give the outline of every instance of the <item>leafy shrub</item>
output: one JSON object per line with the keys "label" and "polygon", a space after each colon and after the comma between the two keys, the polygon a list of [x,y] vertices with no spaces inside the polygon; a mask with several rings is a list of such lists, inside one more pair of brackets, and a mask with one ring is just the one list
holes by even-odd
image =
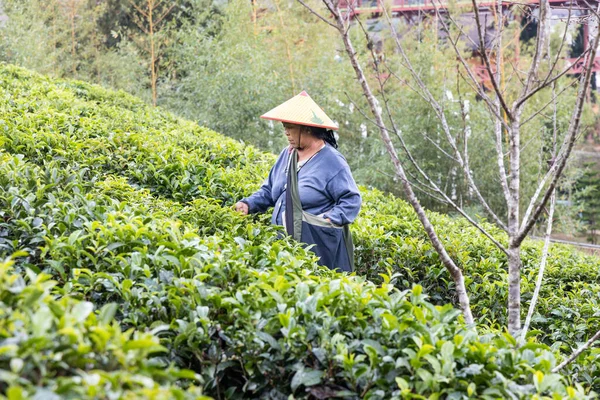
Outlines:
{"label": "leafy shrub", "polygon": [[[368,278],[338,274],[317,266],[313,254],[288,239],[278,239],[279,228],[268,225],[267,215],[244,217],[227,208],[238,198],[255,190],[275,159],[156,109],[144,107],[139,101],[80,82],[53,81],[10,66],[0,67],[0,159],[0,257],[26,250],[28,255],[16,258],[16,274],[44,273],[57,281],[51,295],[91,303],[100,308],[117,303],[116,317],[123,330],[158,333],[166,353],[148,354],[151,365],[176,365],[197,372],[206,392],[217,397],[310,397],[421,398],[425,397],[464,398],[532,397],[583,398],[589,389],[569,385],[565,377],[551,373],[556,355],[545,345],[533,341],[516,350],[512,337],[496,331],[503,323],[504,259],[463,221],[432,214],[452,254],[465,270],[476,313],[486,318],[478,329],[490,332],[482,336],[462,324],[457,311],[445,303],[452,300],[452,285],[410,208],[402,201],[364,188],[365,206],[354,228],[360,274]],[[581,263],[588,260],[567,250],[554,254],[548,276],[553,286],[541,311],[562,303],[559,294],[571,293],[575,309],[584,290],[593,290],[598,271]],[[550,329],[540,340],[556,339],[564,317],[549,316],[535,322]],[[556,266],[569,258],[571,275],[582,283],[566,287]],[[589,353],[580,359],[589,376],[580,380],[590,384],[597,382]],[[532,243],[526,252],[526,274],[532,274],[538,246]],[[590,332],[588,325],[565,339],[565,351]],[[586,312],[595,313],[592,301]],[[427,301],[422,286],[434,304]]]}
{"label": "leafy shrub", "polygon": [[149,355],[165,351],[155,334],[136,331],[132,329],[124,332],[113,319],[117,306],[113,303],[107,304],[95,315],[92,302],[78,301],[68,296],[57,298],[51,293],[57,282],[50,280],[50,275],[29,272],[22,274],[14,273],[11,260],[0,262],[0,373],[0,387],[9,399],[32,397],[49,399],[64,398],[103,398],[120,396],[124,398],[204,398],[198,388],[190,387],[185,390],[172,385],[179,378],[199,379],[193,372],[147,361]]}

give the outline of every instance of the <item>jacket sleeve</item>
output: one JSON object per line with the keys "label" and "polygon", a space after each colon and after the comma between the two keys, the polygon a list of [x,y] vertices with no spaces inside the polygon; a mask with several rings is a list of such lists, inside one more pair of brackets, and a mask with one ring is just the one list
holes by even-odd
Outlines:
{"label": "jacket sleeve", "polygon": [[341,225],[351,224],[355,219],[360,211],[362,200],[360,193],[348,166],[339,171],[335,176],[330,179],[326,186],[326,190],[335,202],[335,206],[324,214],[322,218],[329,218],[334,224]]}
{"label": "jacket sleeve", "polygon": [[250,214],[254,213],[265,212],[269,207],[274,206],[274,201],[272,198],[271,189],[272,191],[272,178],[274,166],[269,173],[269,175],[265,181],[264,181],[259,190],[250,196],[242,199],[239,201],[246,203],[248,206],[249,212]]}
{"label": "jacket sleeve", "polygon": [[260,187],[260,189],[250,196],[242,199],[240,201],[248,204],[249,212],[250,214],[254,213],[265,212],[270,207],[275,206],[275,200],[272,195],[273,181],[273,176],[281,167],[285,148],[280,154],[276,162],[271,169],[267,178]]}

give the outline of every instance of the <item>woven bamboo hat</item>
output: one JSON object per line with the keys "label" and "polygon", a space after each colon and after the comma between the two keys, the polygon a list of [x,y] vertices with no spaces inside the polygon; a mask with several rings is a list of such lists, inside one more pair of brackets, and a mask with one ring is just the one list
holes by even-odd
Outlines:
{"label": "woven bamboo hat", "polygon": [[301,125],[320,127],[333,130],[338,130],[337,126],[314,101],[304,90],[301,93],[262,115],[261,118],[278,121],[291,123]]}

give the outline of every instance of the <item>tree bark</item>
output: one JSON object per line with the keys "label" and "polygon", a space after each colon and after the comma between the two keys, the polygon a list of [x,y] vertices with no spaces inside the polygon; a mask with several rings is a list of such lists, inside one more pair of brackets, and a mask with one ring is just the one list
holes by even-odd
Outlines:
{"label": "tree bark", "polygon": [[514,335],[520,328],[520,270],[521,266],[520,253],[520,243],[516,243],[514,239],[518,234],[519,228],[520,177],[520,120],[519,116],[520,110],[515,110],[509,134],[509,148],[510,166],[509,177],[508,230],[509,241],[508,258],[508,266],[509,274],[508,281],[509,285],[508,302],[508,329],[510,333]]}
{"label": "tree bark", "polygon": [[71,44],[72,72],[74,78],[75,76],[77,67],[76,60],[76,35],[75,28],[76,6],[75,0],[72,0],[70,4],[70,10],[69,14],[71,29]]}
{"label": "tree bark", "polygon": [[151,80],[152,98],[152,102],[153,106],[157,106],[157,79],[155,65],[156,61],[155,50],[154,29],[153,20],[154,4],[154,0],[147,0],[148,8],[149,35],[150,39],[151,67]]}

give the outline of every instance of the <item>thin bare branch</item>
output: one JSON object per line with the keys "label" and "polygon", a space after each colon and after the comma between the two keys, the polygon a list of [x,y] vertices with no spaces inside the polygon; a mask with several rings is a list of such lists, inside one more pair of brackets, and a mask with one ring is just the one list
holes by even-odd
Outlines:
{"label": "thin bare branch", "polygon": [[[512,121],[512,112],[509,108],[505,100],[501,90],[499,86],[494,73],[492,70],[490,61],[485,48],[485,37],[484,28],[482,24],[481,24],[479,7],[477,4],[476,0],[472,0],[473,7],[473,11],[475,18],[476,25],[480,43],[480,52],[489,75],[493,88],[508,119]],[[499,68],[498,64],[496,68]]]}
{"label": "thin bare branch", "polygon": [[[516,243],[521,243],[530,231],[549,199],[560,178],[565,167],[575,142],[576,137],[579,132],[582,112],[587,90],[590,84],[592,73],[592,68],[600,39],[600,31],[596,33],[591,45],[591,50],[586,58],[586,65],[580,80],[579,90],[575,105],[567,133],[562,144],[556,160],[538,187],[535,194],[532,198],[525,216],[520,227],[518,236],[514,239]],[[539,204],[535,207],[535,211],[531,212],[538,197],[548,178],[552,176],[552,180],[543,197]],[[600,9],[600,2],[597,7],[596,14]]]}
{"label": "thin bare branch", "polygon": [[347,92],[344,92],[348,99],[350,101],[363,117],[364,118],[377,127],[378,129],[381,128],[377,123],[377,122],[372,119],[373,118],[368,117],[364,111],[355,103]]}
{"label": "thin bare branch", "polygon": [[454,153],[456,160],[461,167],[470,187],[476,195],[480,203],[496,224],[506,229],[504,223],[491,208],[482,195],[474,181],[471,172],[465,165],[459,150],[456,145],[456,142],[451,133],[449,125],[444,112],[440,105],[421,78],[419,74],[415,71],[400,41],[387,11],[384,8],[384,14],[386,18],[396,45],[410,72],[417,84],[426,96],[428,104],[430,105],[440,120],[446,138]]}
{"label": "thin bare branch", "polygon": [[448,158],[453,161],[458,163],[458,160],[446,151],[438,144],[431,138],[428,136],[426,132],[423,132],[422,135],[427,141],[431,143],[434,147]]}
{"label": "thin bare branch", "polygon": [[573,65],[576,65],[581,59],[589,54],[592,48],[588,48],[579,56],[575,60],[572,65],[565,68],[558,74],[546,80],[531,90],[531,91],[515,102],[515,106],[519,107],[530,98],[559,79],[565,75],[572,69]]}
{"label": "thin bare branch", "polygon": [[600,330],[594,334],[588,341],[574,352],[571,356],[566,359],[552,370],[553,373],[556,373],[572,362],[582,353],[590,347],[596,341],[600,338]]}
{"label": "thin bare branch", "polygon": [[[493,114],[495,118],[505,123],[503,117],[497,110],[493,102],[482,87],[472,71],[457,45],[458,39],[457,37],[456,42],[452,40],[449,28],[443,19],[444,18],[439,18],[444,32],[448,35],[451,44],[458,58],[466,72],[470,80],[474,84],[470,85],[474,92],[481,98],[482,98],[488,107],[489,111]],[[459,29],[460,33],[459,37],[464,36],[470,38],[464,31],[462,28],[451,16],[447,15],[447,18]],[[436,6],[436,11],[439,17],[439,12]],[[508,130],[508,125],[505,126]]]}
{"label": "thin bare branch", "polygon": [[540,65],[546,41],[549,35],[549,28],[550,8],[548,0],[540,0],[538,23],[537,38],[533,57],[527,76],[526,81],[518,100],[515,103],[513,110],[516,112],[524,102],[522,98],[529,98],[528,93],[530,86],[536,78]]}
{"label": "thin bare branch", "polygon": [[132,0],[128,0],[129,3],[142,15],[146,18],[148,18],[148,13],[146,12],[141,8]]}
{"label": "thin bare branch", "polygon": [[566,86],[558,92],[555,96],[553,95],[552,99],[547,102],[547,103],[521,123],[520,127],[522,127],[526,124],[531,121],[537,116],[541,113],[559,97],[560,95],[573,86],[578,82],[574,79]]}
{"label": "thin bare branch", "polygon": [[[504,161],[502,135],[502,131],[504,118],[500,117],[500,119],[496,118],[494,122],[495,145],[496,151],[496,160],[502,191],[506,204],[510,204],[510,193],[506,168]],[[502,53],[502,39],[503,23],[500,23],[499,35],[496,40],[498,49],[496,52],[496,80],[501,81],[501,63],[503,62]],[[501,98],[497,93],[494,99],[494,104],[499,115],[502,115]],[[501,0],[497,2],[498,13],[502,16],[502,5]],[[507,125],[505,128],[508,133],[510,129]],[[506,226],[504,230],[508,232],[508,228]]]}
{"label": "thin bare branch", "polygon": [[304,6],[305,8],[324,22],[330,26],[337,30],[337,29],[336,25],[335,25],[330,22],[324,17],[307,5],[305,2],[301,0],[297,0],[300,4]]}
{"label": "thin bare branch", "polygon": [[569,4],[569,10],[567,20],[560,45],[555,58],[545,78],[544,77],[544,82],[548,81],[552,75],[553,72],[561,57],[562,50],[564,45],[567,41],[567,36],[570,23],[572,14],[572,8],[573,4],[571,1]]}
{"label": "thin bare branch", "polygon": [[176,5],[176,3],[174,3],[158,18],[154,24],[156,25],[154,26],[158,26],[162,21],[172,10]]}
{"label": "thin bare branch", "polygon": [[546,230],[538,274],[534,291],[530,304],[529,310],[524,323],[521,334],[521,343],[525,342],[527,333],[533,316],[541,288],[549,250],[550,238],[552,231],[552,227],[556,198],[555,190],[552,194],[550,201],[550,209],[548,213],[547,229]]}
{"label": "thin bare branch", "polygon": [[387,66],[387,63],[383,62],[391,76],[395,77],[398,81],[404,84],[416,94],[420,96],[423,100],[427,101],[427,98],[419,91],[407,81],[401,78],[392,70]]}

